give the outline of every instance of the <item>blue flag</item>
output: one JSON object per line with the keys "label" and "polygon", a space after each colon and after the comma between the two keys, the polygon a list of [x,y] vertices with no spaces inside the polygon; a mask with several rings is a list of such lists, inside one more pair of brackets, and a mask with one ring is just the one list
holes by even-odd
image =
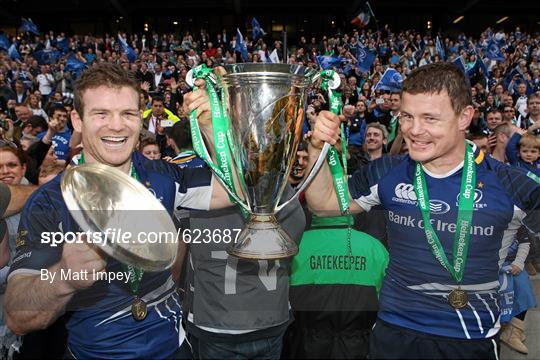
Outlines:
{"label": "blue flag", "polygon": [[492,38],[490,42],[488,44],[486,51],[486,55],[490,60],[494,60],[498,61],[503,62],[505,61],[505,57],[502,51],[500,44]]}
{"label": "blue flag", "polygon": [[14,43],[12,43],[8,50],[8,55],[14,60],[21,59],[21,57],[17,49],[15,41]]}
{"label": "blue flag", "polygon": [[481,60],[480,61],[476,55],[474,63],[468,63],[466,66],[466,74],[469,78],[470,79],[478,73],[480,69],[480,65],[478,64],[482,61]]}
{"label": "blue flag", "polygon": [[259,38],[265,36],[266,34],[259,23],[256,19],[257,18],[253,18],[252,21],[252,33],[253,41],[255,41]]}
{"label": "blue flag", "polygon": [[27,32],[32,33],[36,35],[40,35],[40,33],[36,24],[34,24],[32,20],[29,17],[28,19],[22,18],[21,21],[21,29],[23,32]]}
{"label": "blue flag", "polygon": [[489,71],[483,59],[481,59],[477,54],[476,67],[476,73],[481,74],[484,79],[485,79],[486,85],[487,86],[489,86]]}
{"label": "blue flag", "polygon": [[75,78],[80,76],[81,72],[83,71],[85,67],[85,63],[78,59],[76,57],[74,54],[70,54],[66,61],[65,70],[65,71],[69,71],[73,73]]}
{"label": "blue flag", "polygon": [[518,66],[516,66],[513,70],[508,73],[507,74],[503,79],[503,85],[507,90],[514,77],[516,77],[519,79],[515,79],[518,81],[514,81],[514,91],[517,91],[517,85],[525,80],[518,68]]}
{"label": "blue flag", "polygon": [[466,70],[466,68],[462,57],[461,56],[457,56],[455,60],[454,60],[451,62],[455,65],[465,73],[467,73]]}
{"label": "blue flag", "polygon": [[398,91],[401,91],[403,79],[401,74],[392,68],[387,68],[383,75],[377,84],[375,85],[374,90]]}
{"label": "blue flag", "polygon": [[502,48],[506,45],[506,41],[504,36],[501,36],[498,40],[496,36],[495,36],[491,39],[495,41],[500,48]]}
{"label": "blue flag", "polygon": [[247,46],[244,40],[243,36],[238,28],[237,29],[237,36],[235,48],[235,51],[241,53],[242,58],[244,62],[247,61],[248,56],[247,51]]}
{"label": "blue flag", "polygon": [[445,52],[441,42],[438,36],[437,35],[435,44],[436,46],[436,50],[438,54],[442,60],[445,60]]}
{"label": "blue flag", "polygon": [[57,63],[59,59],[62,55],[61,52],[54,50],[41,50],[34,53],[33,56],[37,61],[39,65],[52,64],[53,64]]}
{"label": "blue flag", "polygon": [[366,47],[359,45],[356,50],[357,67],[360,71],[364,73],[368,73],[374,61],[375,61],[376,55],[375,53],[371,51]]}
{"label": "blue flag", "polygon": [[534,293],[528,274],[524,271],[523,271],[517,275],[511,275],[511,262],[505,262],[502,267],[499,273],[499,281],[500,285],[499,292],[499,302],[501,309],[501,316],[500,321],[504,324],[510,322],[513,317],[529,309],[537,306],[537,304]]}
{"label": "blue flag", "polygon": [[514,296],[514,287],[513,276],[510,272],[511,266],[507,265],[500,270],[499,277],[499,284],[500,282],[499,295],[500,300],[499,304],[501,308],[501,319],[500,319],[502,323],[508,323],[512,319],[515,314],[513,314]]}
{"label": "blue flag", "polygon": [[468,39],[465,37],[463,41],[463,46],[464,50],[468,52],[471,46],[471,45]]}
{"label": "blue flag", "polygon": [[67,38],[63,38],[62,40],[57,41],[57,45],[55,46],[59,49],[58,50],[62,51],[62,53],[66,54],[69,50],[69,42]]}
{"label": "blue flag", "polygon": [[483,59],[479,59],[479,63],[480,69],[484,77],[488,78],[489,76],[489,71]]}
{"label": "blue flag", "polygon": [[335,56],[318,55],[316,58],[319,65],[323,70],[331,69],[334,67],[339,67],[347,62],[348,61],[344,58]]}
{"label": "blue flag", "polygon": [[0,49],[2,48],[6,50],[8,50],[10,46],[10,42],[6,35],[3,33],[1,34],[0,35]]}
{"label": "blue flag", "polygon": [[135,51],[130,47],[125,39],[119,34],[118,35],[119,42],[124,53],[126,54],[129,61],[131,63],[137,60],[137,55]]}
{"label": "blue flag", "polygon": [[478,53],[475,46],[473,49],[476,58],[477,72],[481,73],[482,75],[485,79],[486,83],[486,88],[489,84],[489,71],[485,63],[484,59],[481,58],[478,54]]}
{"label": "blue flag", "polygon": [[353,67],[352,63],[348,63],[339,71],[342,73],[346,76],[349,76],[353,69]]}

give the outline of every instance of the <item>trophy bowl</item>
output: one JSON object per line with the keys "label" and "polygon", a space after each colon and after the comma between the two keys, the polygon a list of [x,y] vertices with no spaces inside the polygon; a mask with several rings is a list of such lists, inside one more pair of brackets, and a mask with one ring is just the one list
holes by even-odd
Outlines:
{"label": "trophy bowl", "polygon": [[[80,165],[66,169],[61,181],[61,190],[68,209],[82,231],[92,236],[88,241],[93,248],[104,253],[125,264],[134,266],[145,271],[161,271],[172,266],[177,255],[178,243],[176,237],[176,229],[170,215],[160,202],[139,182],[117,169],[103,164],[96,163]],[[161,235],[160,240],[155,235],[150,239],[150,234]],[[98,233],[100,237],[94,237]]]}
{"label": "trophy bowl", "polygon": [[295,161],[298,145],[302,137],[302,129],[308,90],[316,77],[317,73],[314,69],[297,65],[257,63],[230,64],[221,68],[216,78],[223,92],[222,96],[228,119],[229,130],[227,134],[230,152],[234,163],[234,172],[239,184],[236,188],[236,200],[249,214],[247,225],[240,233],[235,243],[227,250],[230,255],[246,259],[278,259],[293,256],[299,251],[297,245],[281,227],[274,214],[279,211],[303,191],[316,174],[325,159],[328,148],[326,143],[317,162],[292,198],[280,204],[283,192]]}

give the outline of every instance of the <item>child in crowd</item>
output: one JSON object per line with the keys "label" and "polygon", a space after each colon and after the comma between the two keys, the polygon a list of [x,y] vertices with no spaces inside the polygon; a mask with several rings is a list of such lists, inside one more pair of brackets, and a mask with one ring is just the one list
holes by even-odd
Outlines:
{"label": "child in crowd", "polygon": [[[529,176],[534,178],[540,183],[540,137],[533,135],[533,131],[540,127],[540,122],[530,127],[527,131],[519,128],[511,124],[512,129],[514,133],[508,142],[506,148],[506,154],[510,164],[523,169],[527,171]],[[535,236],[531,233],[531,249],[530,254],[525,264],[525,268],[530,276],[535,276],[540,269],[540,245]]]}
{"label": "child in crowd", "polygon": [[518,167],[528,171],[538,177],[540,177],[540,137],[534,135],[526,131],[515,126],[511,127],[515,132],[507,143],[506,152],[507,158],[510,164],[510,165]]}

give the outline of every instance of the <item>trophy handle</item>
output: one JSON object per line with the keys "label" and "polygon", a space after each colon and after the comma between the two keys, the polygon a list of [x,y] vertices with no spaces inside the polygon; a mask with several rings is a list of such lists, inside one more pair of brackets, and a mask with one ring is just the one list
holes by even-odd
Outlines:
{"label": "trophy handle", "polygon": [[[251,210],[248,204],[243,202],[238,195],[234,193],[223,177],[223,174],[217,171],[219,170],[213,162],[209,152],[204,141],[201,141],[201,147],[204,154],[208,160],[208,162],[203,158],[214,175],[216,179],[220,182],[227,192],[236,202],[238,204],[244,209],[250,212]],[[198,124],[198,119],[193,119],[197,124],[197,129],[199,129]],[[198,154],[202,158],[202,154]]]}
{"label": "trophy handle", "polygon": [[[235,200],[235,202],[248,212],[252,212],[248,204],[243,202],[229,187],[226,183],[221,177],[214,169],[213,167],[209,166],[209,167],[216,178],[221,184],[225,189],[228,194]],[[206,147],[203,143],[204,148],[205,146],[205,150],[207,153]]]}
{"label": "trophy handle", "polygon": [[326,158],[327,153],[331,144],[325,143],[319,156],[309,175],[301,182],[299,187],[293,196],[288,200],[281,204],[277,206],[275,212],[278,212],[292,201],[297,198],[300,193],[305,190],[317,174],[324,162]]}

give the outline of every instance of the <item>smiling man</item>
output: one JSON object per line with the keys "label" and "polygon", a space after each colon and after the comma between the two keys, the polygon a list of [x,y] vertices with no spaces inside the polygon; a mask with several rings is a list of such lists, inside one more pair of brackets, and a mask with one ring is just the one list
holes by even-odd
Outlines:
{"label": "smiling man", "polygon": [[366,125],[366,131],[365,140],[366,150],[369,154],[372,161],[382,157],[383,153],[383,147],[387,144],[388,132],[385,126],[377,122]]}
{"label": "smiling man", "polygon": [[[473,145],[465,141],[465,133],[475,112],[471,104],[471,92],[464,74],[452,64],[436,63],[415,69],[403,83],[400,126],[410,154],[403,157],[382,157],[355,172],[349,182],[351,212],[368,211],[375,205],[383,205],[387,222],[390,263],[380,295],[380,307],[370,346],[370,358],[428,358],[497,359],[499,323],[498,288],[498,273],[514,234],[522,223],[534,232],[540,232],[540,185],[523,172],[491,159]],[[305,194],[311,209],[318,215],[334,216],[339,208],[329,169],[326,164]],[[338,138],[340,117],[327,112],[321,112],[317,119],[310,146],[310,163],[314,164],[324,140],[334,144]]]}
{"label": "smiling man", "polygon": [[[62,197],[60,187],[60,175],[39,189],[27,203],[22,215],[17,244],[17,255],[11,268],[5,302],[8,326],[17,334],[23,334],[47,327],[65,312],[69,312],[67,319],[69,358],[176,358],[191,357],[184,343],[185,333],[182,327],[180,301],[170,270],[146,273],[141,270],[126,266],[111,258],[103,258],[87,244],[66,243],[56,247],[42,241],[42,232],[57,232],[64,233],[81,231],[71,216]],[[134,78],[118,65],[102,64],[86,70],[77,81],[74,96],[75,110],[71,113],[74,129],[81,133],[84,152],[78,163],[101,163],[118,169],[140,181],[159,199],[171,215],[177,206],[205,210],[230,206],[229,198],[221,186],[215,185],[207,169],[182,169],[161,161],[148,160],[134,150],[138,140],[142,122],[139,98],[139,85]],[[58,273],[69,271],[75,273],[130,272],[129,284],[119,280],[111,282],[101,281],[95,277],[73,277],[48,281],[39,275],[45,272]],[[202,129],[210,125],[201,122]]]}
{"label": "smiling man", "polygon": [[[54,106],[50,111],[49,118],[52,122],[53,119],[57,124],[58,130],[54,135],[52,139],[52,143],[54,148],[55,153],[59,160],[66,161],[68,156],[69,150],[69,145],[71,137],[71,132],[65,123],[67,123],[68,115],[66,109],[62,106]],[[44,131],[36,136],[41,139],[46,135],[47,131]]]}

